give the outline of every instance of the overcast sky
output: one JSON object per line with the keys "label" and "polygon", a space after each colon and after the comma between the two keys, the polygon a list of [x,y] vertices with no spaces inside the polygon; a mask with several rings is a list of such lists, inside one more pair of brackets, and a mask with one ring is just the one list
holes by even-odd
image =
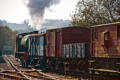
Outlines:
{"label": "overcast sky", "polygon": [[[30,17],[28,9],[24,3],[23,0],[0,0],[0,19],[4,20],[8,20],[6,21],[16,23],[21,23],[25,20],[30,18]],[[72,11],[74,11],[76,3],[77,5],[78,0],[61,0],[61,2],[57,5],[55,5],[51,7],[48,9],[46,9],[44,17],[44,19],[65,19],[63,20],[67,19],[71,19],[71,17],[70,17],[72,13]]]}

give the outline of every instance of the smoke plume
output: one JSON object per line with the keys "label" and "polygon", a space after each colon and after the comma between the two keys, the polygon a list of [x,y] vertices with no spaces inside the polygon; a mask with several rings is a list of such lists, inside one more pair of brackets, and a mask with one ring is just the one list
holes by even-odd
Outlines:
{"label": "smoke plume", "polygon": [[61,0],[29,0],[27,6],[29,9],[31,17],[32,24],[36,26],[40,26],[43,22],[44,15],[45,11],[45,9],[50,7],[50,6],[58,4],[60,1]]}

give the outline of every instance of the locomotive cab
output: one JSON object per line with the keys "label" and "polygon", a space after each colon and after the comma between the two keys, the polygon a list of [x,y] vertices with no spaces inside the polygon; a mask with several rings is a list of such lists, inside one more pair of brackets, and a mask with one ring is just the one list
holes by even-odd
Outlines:
{"label": "locomotive cab", "polygon": [[[43,33],[39,33],[41,34],[33,34],[25,36],[22,40],[21,45],[24,46],[25,52],[29,53],[28,54],[28,60],[27,60],[29,64],[34,65],[32,66],[37,66],[38,64],[38,66],[42,65],[40,66],[44,65],[45,59],[45,34]],[[24,52],[24,58],[25,60],[25,56],[26,56]]]}

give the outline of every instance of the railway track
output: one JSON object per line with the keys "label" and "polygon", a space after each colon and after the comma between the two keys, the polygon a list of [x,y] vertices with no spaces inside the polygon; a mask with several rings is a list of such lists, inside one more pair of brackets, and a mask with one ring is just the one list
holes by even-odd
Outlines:
{"label": "railway track", "polygon": [[35,68],[29,69],[25,69],[21,67],[18,65],[20,63],[18,62],[15,60],[14,61],[15,58],[11,56],[4,56],[4,58],[8,61],[11,66],[12,66],[13,70],[9,70],[8,72],[8,70],[4,70],[0,72],[0,80],[60,80],[56,78],[55,78],[52,76],[48,75],[44,73],[39,70],[33,69]]}
{"label": "railway track", "polygon": [[51,74],[44,73],[39,70],[33,68],[31,69],[23,68],[20,66],[20,62],[15,60],[16,59],[12,56],[4,56],[4,57],[12,68],[12,70],[1,70],[0,73],[0,80],[120,80],[120,77],[108,76],[98,75],[90,74],[92,75],[87,75],[83,77],[75,78],[71,77],[67,77],[65,78],[61,76],[61,77],[60,79],[60,74],[58,78],[57,76],[59,75],[54,74],[49,73]]}

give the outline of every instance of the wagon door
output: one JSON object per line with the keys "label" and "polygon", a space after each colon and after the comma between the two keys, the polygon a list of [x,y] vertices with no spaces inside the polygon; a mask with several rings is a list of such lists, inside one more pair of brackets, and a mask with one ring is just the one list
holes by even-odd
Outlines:
{"label": "wagon door", "polygon": [[47,48],[47,56],[50,57],[54,57],[55,55],[55,54],[56,50],[55,52],[56,48],[55,50],[56,46],[55,44],[56,42],[56,32],[48,32],[47,41],[47,45],[48,43]]}
{"label": "wagon door", "polygon": [[106,31],[102,33],[102,37],[103,41],[102,39],[102,44],[104,47],[104,48],[108,49],[109,47],[109,37],[110,39],[109,33],[110,32]]}

